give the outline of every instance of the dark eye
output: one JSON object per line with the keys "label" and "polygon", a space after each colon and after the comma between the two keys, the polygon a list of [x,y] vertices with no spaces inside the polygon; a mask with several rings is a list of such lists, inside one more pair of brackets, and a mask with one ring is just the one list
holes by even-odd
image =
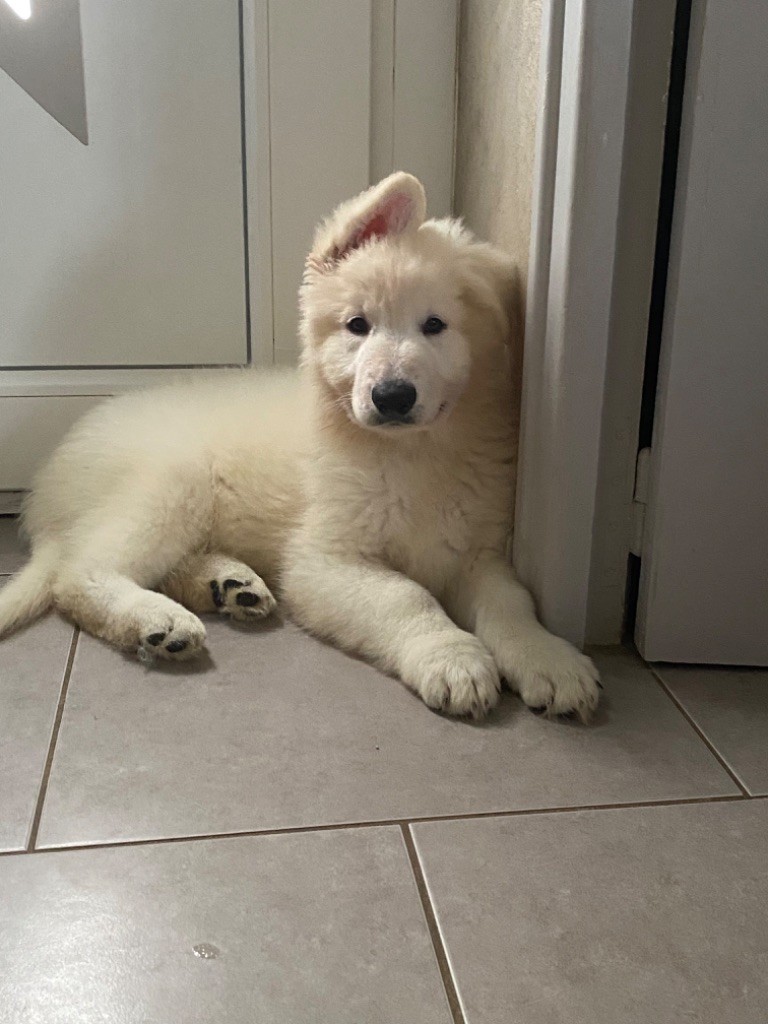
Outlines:
{"label": "dark eye", "polygon": [[362,336],[367,335],[370,331],[370,325],[366,319],[362,316],[355,316],[348,321],[346,325],[347,329],[353,334]]}
{"label": "dark eye", "polygon": [[446,329],[447,325],[438,316],[430,316],[424,323],[421,328],[423,335],[437,335]]}

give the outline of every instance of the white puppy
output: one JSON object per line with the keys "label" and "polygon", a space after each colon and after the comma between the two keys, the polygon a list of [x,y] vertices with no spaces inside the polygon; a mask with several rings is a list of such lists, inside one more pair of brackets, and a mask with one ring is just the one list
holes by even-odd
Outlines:
{"label": "white puppy", "polygon": [[425,197],[418,180],[399,172],[340,208],[317,232],[301,292],[303,367],[299,373],[241,371],[123,396],[105,403],[81,420],[38,475],[24,514],[33,559],[0,594],[0,633],[54,605],[90,633],[146,656],[188,658],[202,649],[206,631],[196,613],[216,610],[240,618],[266,616],[276,604],[268,586],[276,589],[294,618],[309,630],[367,658],[399,677],[431,707],[479,717],[497,703],[502,676],[532,708],[587,717],[598,701],[597,674],[590,660],[537,623],[531,599],[506,561],[513,507],[517,421],[517,278],[507,257],[474,239],[455,221],[425,221]]}

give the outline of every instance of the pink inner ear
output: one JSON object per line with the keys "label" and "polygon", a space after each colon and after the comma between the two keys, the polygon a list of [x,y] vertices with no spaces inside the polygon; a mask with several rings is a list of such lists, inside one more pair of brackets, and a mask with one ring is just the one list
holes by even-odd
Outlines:
{"label": "pink inner ear", "polygon": [[412,200],[407,194],[394,194],[372,212],[369,218],[351,238],[344,251],[346,253],[358,247],[372,238],[381,238],[393,233],[399,233],[407,226],[412,210]]}
{"label": "pink inner ear", "polygon": [[356,235],[354,241],[355,246],[359,246],[368,240],[373,237],[383,237],[387,234],[389,227],[387,219],[383,213],[376,213],[370,221],[363,226]]}

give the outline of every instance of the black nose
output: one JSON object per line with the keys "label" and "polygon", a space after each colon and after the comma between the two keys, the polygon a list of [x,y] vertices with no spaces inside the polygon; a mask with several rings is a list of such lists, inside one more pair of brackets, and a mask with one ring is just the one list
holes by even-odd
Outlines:
{"label": "black nose", "polygon": [[408,381],[396,379],[397,380],[388,380],[376,385],[372,389],[371,396],[376,409],[385,417],[405,416],[414,406],[417,396],[416,388]]}

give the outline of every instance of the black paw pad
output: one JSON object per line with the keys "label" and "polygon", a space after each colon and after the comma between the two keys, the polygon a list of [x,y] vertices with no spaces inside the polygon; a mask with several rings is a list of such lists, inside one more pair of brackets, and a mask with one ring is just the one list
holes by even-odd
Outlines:
{"label": "black paw pad", "polygon": [[175,640],[166,645],[165,649],[170,653],[177,653],[185,649],[188,645],[187,640]]}
{"label": "black paw pad", "polygon": [[227,591],[234,588],[242,588],[245,584],[241,581],[229,578],[223,581],[223,589]]}
{"label": "black paw pad", "polygon": [[165,639],[166,633],[162,632],[158,632],[150,635],[145,639],[147,643],[152,646],[158,646]]}
{"label": "black paw pad", "polygon": [[221,608],[225,602],[217,581],[212,579],[210,582],[210,587],[214,604],[217,608]]}
{"label": "black paw pad", "polygon": [[250,592],[241,592],[236,597],[236,602],[238,606],[252,607],[256,605],[260,602],[259,596]]}

